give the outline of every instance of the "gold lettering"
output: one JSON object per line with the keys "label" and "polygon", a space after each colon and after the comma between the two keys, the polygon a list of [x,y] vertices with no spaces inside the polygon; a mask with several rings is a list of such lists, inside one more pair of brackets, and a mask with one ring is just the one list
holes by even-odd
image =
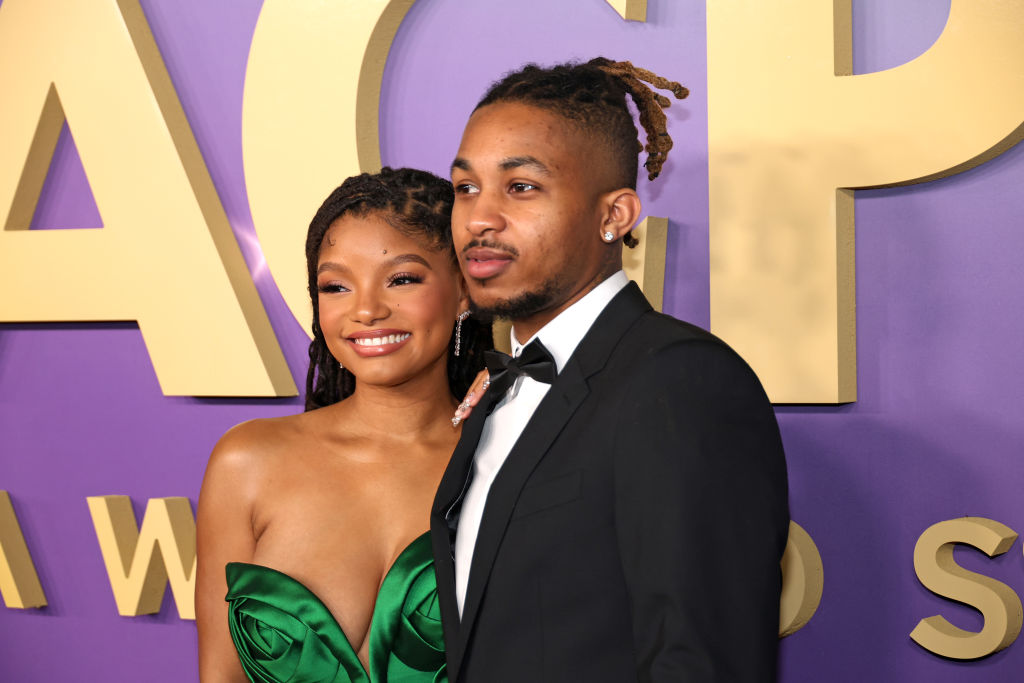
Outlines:
{"label": "gold lettering", "polygon": [[644,22],[646,21],[647,4],[647,0],[607,0],[608,4],[612,6],[619,14],[623,19]]}
{"label": "gold lettering", "polygon": [[641,221],[632,232],[639,240],[639,244],[633,249],[623,248],[623,264],[626,275],[638,284],[654,308],[660,312],[663,306],[663,296],[668,227],[668,218],[648,216]]}
{"label": "gold lettering", "polygon": [[141,528],[137,524],[129,496],[96,496],[87,498],[88,504],[119,614],[125,616],[158,613],[169,580],[180,618],[195,620],[194,596],[196,560],[195,523],[189,500],[183,497],[154,498],[148,501]]}
{"label": "gold lettering", "polygon": [[823,591],[823,566],[820,554],[810,535],[796,523],[791,521],[789,528],[789,536],[781,563],[783,580],[780,603],[780,621],[779,638],[791,635],[807,624],[815,613],[820,603]]}
{"label": "gold lettering", "polygon": [[47,602],[33,562],[7,491],[0,490],[0,593],[7,608],[29,608],[46,606]]}
{"label": "gold lettering", "polygon": [[853,188],[888,186],[928,181],[973,167],[1005,151],[1024,136],[1024,88],[1016,87],[1024,71],[1024,3],[995,0],[952,0],[949,20],[941,37],[925,54],[903,66],[878,73],[851,76],[850,0],[792,0],[783,4],[740,0],[707,3],[708,40],[711,327],[751,363],[775,403],[838,403],[856,400]]}
{"label": "gold lettering", "polygon": [[[5,0],[0,11],[0,88],[6,103],[0,110],[0,280],[0,321],[137,320],[161,386],[166,395],[294,396],[296,389],[145,18],[137,0]],[[103,222],[103,229],[27,231],[66,115]]]}
{"label": "gold lettering", "polygon": [[924,531],[919,538],[914,551],[914,567],[919,580],[927,589],[938,595],[964,603],[980,611],[985,619],[982,631],[976,633],[960,629],[938,615],[922,619],[909,635],[912,639],[927,650],[939,655],[955,659],[977,659],[1001,650],[1012,644],[1020,632],[1024,618],[1020,599],[1010,587],[994,579],[964,569],[955,563],[953,551],[956,543],[967,543],[992,557],[1005,553],[1018,537],[1013,530],[993,520],[977,517],[966,517],[936,523]]}
{"label": "gold lettering", "polygon": [[378,132],[380,89],[385,63],[395,32],[414,0],[392,0],[388,2],[288,0],[267,0],[263,5],[251,45],[245,86],[243,116],[243,144],[246,180],[252,215],[261,246],[282,296],[303,328],[308,331],[311,314],[304,261],[300,252],[310,219],[325,197],[347,176],[381,169]]}

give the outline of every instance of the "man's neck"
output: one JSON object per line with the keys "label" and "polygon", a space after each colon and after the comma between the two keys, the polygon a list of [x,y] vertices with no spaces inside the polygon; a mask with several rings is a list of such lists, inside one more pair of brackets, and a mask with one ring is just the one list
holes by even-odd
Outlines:
{"label": "man's neck", "polygon": [[511,320],[513,335],[520,344],[524,344],[533,337],[544,327],[572,305],[577,302],[612,275],[622,269],[621,262],[610,267],[606,267],[592,278],[581,285],[571,296],[559,303],[525,318]]}
{"label": "man's neck", "polygon": [[[628,282],[628,278],[620,271],[611,277],[607,278],[581,298],[550,321],[531,338],[525,339],[526,344],[535,340],[540,341],[552,356],[559,372],[565,367],[577,347],[586,336],[608,305]],[[512,338],[512,350],[514,355],[518,355],[524,346],[516,336]]]}

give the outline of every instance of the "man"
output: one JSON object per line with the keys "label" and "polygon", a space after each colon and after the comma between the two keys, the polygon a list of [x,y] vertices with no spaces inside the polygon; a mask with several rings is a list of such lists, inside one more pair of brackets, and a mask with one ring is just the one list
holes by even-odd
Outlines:
{"label": "man", "polygon": [[453,238],[476,310],[512,320],[514,360],[489,361],[492,385],[468,421],[435,498],[431,525],[450,676],[452,683],[519,681],[770,681],[775,679],[781,558],[788,528],[785,464],[774,413],[754,374],[728,346],[702,330],[657,313],[621,271],[621,242],[635,243],[630,232],[642,209],[636,192],[637,134],[624,99],[629,93],[648,135],[646,170],[655,178],[671,144],[661,109],[669,100],[647,89],[641,79],[685,97],[685,89],[629,64],[600,59],[542,70],[532,65],[494,85],[470,118],[451,172],[456,195],[452,221]]}

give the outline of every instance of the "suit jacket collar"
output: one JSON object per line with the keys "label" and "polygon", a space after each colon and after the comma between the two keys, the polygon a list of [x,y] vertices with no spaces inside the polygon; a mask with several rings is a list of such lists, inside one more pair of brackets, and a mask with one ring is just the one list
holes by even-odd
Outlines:
{"label": "suit jacket collar", "polygon": [[510,330],[512,355],[517,355],[516,350],[524,347],[534,340],[539,340],[551,354],[556,363],[558,370],[561,371],[596,320],[620,291],[630,283],[623,270],[619,270],[599,284],[545,325],[524,344],[519,344],[514,332],[514,328]]}
{"label": "suit jacket collar", "polygon": [[432,525],[437,575],[451,679],[455,682],[495,558],[519,495],[528,478],[589,392],[587,379],[602,369],[622,337],[639,317],[652,308],[635,283],[631,282],[617,294],[597,319],[554,382],[507,458],[490,489],[475,546],[464,607],[460,624],[455,597],[453,551],[444,517],[451,504],[461,497],[486,416],[486,410],[475,410],[465,425],[463,433],[436,496],[432,516]]}

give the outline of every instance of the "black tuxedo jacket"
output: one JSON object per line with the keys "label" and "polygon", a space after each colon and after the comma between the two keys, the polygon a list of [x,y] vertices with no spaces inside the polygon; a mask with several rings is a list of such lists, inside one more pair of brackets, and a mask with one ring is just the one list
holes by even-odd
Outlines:
{"label": "black tuxedo jacket", "polygon": [[685,681],[775,681],[781,558],[788,534],[787,484],[783,451],[773,411],[754,373],[729,347],[707,332],[654,311],[632,282],[609,303],[562,370],[503,464],[489,492],[472,561],[462,619],[455,600],[453,556],[454,532],[446,516],[462,495],[487,412],[483,401],[470,417],[437,492],[430,520],[451,683]]}

